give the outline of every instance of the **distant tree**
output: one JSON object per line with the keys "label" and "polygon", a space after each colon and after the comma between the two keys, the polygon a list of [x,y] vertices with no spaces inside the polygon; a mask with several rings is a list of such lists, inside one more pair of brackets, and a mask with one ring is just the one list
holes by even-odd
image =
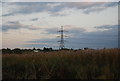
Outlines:
{"label": "distant tree", "polygon": [[52,51],[54,49],[50,48],[45,48],[44,46],[43,51]]}
{"label": "distant tree", "polygon": [[79,49],[77,50],[81,50],[83,49]]}
{"label": "distant tree", "polygon": [[39,51],[41,51],[41,49],[36,49]]}
{"label": "distant tree", "polygon": [[52,51],[54,49],[50,48],[49,47],[49,51]]}
{"label": "distant tree", "polygon": [[8,48],[7,49],[3,48],[2,50],[2,54],[12,54],[12,50]]}
{"label": "distant tree", "polygon": [[33,50],[36,50],[36,48],[33,48]]}
{"label": "distant tree", "polygon": [[69,50],[71,49],[65,48],[60,49],[63,50]]}
{"label": "distant tree", "polygon": [[13,49],[14,54],[22,54],[22,50],[20,48],[17,48]]}
{"label": "distant tree", "polygon": [[69,49],[72,50],[73,50],[73,48]]}
{"label": "distant tree", "polygon": [[84,50],[88,50],[90,48],[87,47],[85,48],[84,49]]}

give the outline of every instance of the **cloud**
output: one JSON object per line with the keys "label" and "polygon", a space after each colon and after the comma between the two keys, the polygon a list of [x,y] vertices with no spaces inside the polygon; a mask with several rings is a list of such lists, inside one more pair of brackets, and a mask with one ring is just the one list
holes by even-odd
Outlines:
{"label": "cloud", "polygon": [[[116,25],[102,25],[104,26],[93,27],[97,30],[96,31],[90,32],[85,32],[87,31],[83,28],[68,28],[69,30],[70,31],[65,33],[68,35],[72,34],[71,35],[71,36],[67,38],[65,38],[66,42],[65,41],[65,46],[68,48],[78,48],[76,49],[81,48],[87,47],[92,48],[105,48],[103,47],[110,48],[117,48],[118,46],[118,26]],[[31,41],[28,41],[28,43],[32,43],[32,45],[25,45],[28,46],[28,47],[33,45],[34,46],[39,47],[37,48],[41,47],[40,48],[46,47],[59,48],[59,43],[56,42],[61,39],[59,38],[55,37],[57,38],[49,39],[39,39]],[[100,29],[103,28],[101,29],[105,28],[109,30],[99,31],[99,27]],[[54,31],[53,29],[50,30],[46,32],[50,32],[50,33]],[[39,45],[35,46],[37,45],[33,43],[39,43],[42,45]],[[68,25],[68,27],[71,27],[71,25]],[[47,43],[47,45],[45,44],[43,43]]]}
{"label": "cloud", "polygon": [[23,28],[31,30],[37,30],[38,28],[33,26],[23,25],[21,24],[17,21],[11,22],[13,21],[6,23],[8,24],[3,24],[2,27],[2,31],[5,32],[9,31],[10,30],[17,30]]}
{"label": "cloud", "polygon": [[[86,32],[86,30],[83,26],[83,28],[78,26],[72,25],[64,25],[64,34],[70,34],[67,36],[69,36],[74,33],[77,33],[75,34]],[[55,28],[47,28],[43,30],[45,30],[47,34],[58,34],[56,37],[61,34],[60,33],[59,30],[60,32],[61,28],[57,28],[53,27]]]}
{"label": "cloud", "polygon": [[[75,0],[77,1],[71,0],[49,0],[49,2],[118,2],[120,0]],[[3,0],[5,1],[1,1],[4,2],[48,2],[48,0]]]}
{"label": "cloud", "polygon": [[83,9],[83,12],[88,14],[89,13],[94,12],[98,12],[99,10],[99,12],[108,8],[109,7],[117,6],[118,3],[116,2],[79,2],[81,3],[73,2],[75,3],[71,3],[67,5],[71,8],[82,9]]}
{"label": "cloud", "polygon": [[46,39],[38,39],[30,41],[27,41],[24,46],[27,47],[34,47],[38,48],[49,47],[55,48],[55,49],[59,47],[59,45],[57,41],[60,40],[56,38],[58,37],[51,39],[44,38]]}
{"label": "cloud", "polygon": [[64,16],[69,13],[70,13],[71,8],[72,9],[83,10],[84,13],[88,13],[100,11],[107,9],[108,7],[112,7],[117,5],[117,2],[58,2],[60,3],[56,2],[21,2],[23,3],[19,2],[15,2],[17,3],[2,3],[4,4],[3,9],[5,5],[6,6],[10,6],[14,5],[18,6],[14,9],[8,11],[12,11],[12,12],[5,14],[3,14],[3,16],[7,16],[19,14],[29,14],[33,13],[46,12],[50,14],[52,16]]}
{"label": "cloud", "polygon": [[[23,2],[21,3],[18,2],[14,3],[4,3],[3,9],[5,5],[6,6],[16,5],[17,7],[17,8],[12,10],[12,14],[11,12],[9,15],[18,14],[28,14],[42,12],[47,12],[53,14],[51,13],[55,13],[61,11],[64,7],[60,4],[62,3],[57,3],[51,2],[53,3],[45,2],[31,2],[33,3],[29,2]],[[5,15],[2,16],[9,16],[7,15],[9,14],[5,14]]]}
{"label": "cloud", "polygon": [[11,29],[14,29],[15,30],[20,28],[20,26],[19,22],[15,21],[17,22],[9,22],[9,24],[5,25],[2,26],[2,31],[7,31]]}
{"label": "cloud", "polygon": [[1,16],[13,16],[15,14],[11,13],[7,13],[9,14],[4,14]]}
{"label": "cloud", "polygon": [[93,27],[97,29],[106,30],[117,29],[118,27],[118,25],[102,25],[104,26],[99,26]]}
{"label": "cloud", "polygon": [[[57,36],[60,36],[60,33],[56,31],[59,31],[61,29],[53,28],[49,28],[45,29],[46,33],[45,34],[49,36],[51,33],[53,36],[55,36],[50,39],[49,38],[47,39],[48,38],[42,39],[38,39],[30,41],[27,41],[25,45],[25,47],[29,47],[33,46],[37,48],[50,47],[54,48],[58,48],[59,47],[59,43],[56,41],[59,41],[61,39]],[[64,32],[64,35],[69,37],[73,37],[70,35],[74,34],[79,35],[77,34],[81,35],[79,34],[86,31],[85,30],[84,28],[80,28],[73,26],[76,28],[72,28],[73,25],[65,25],[65,31],[68,30],[68,32]]]}
{"label": "cloud", "polygon": [[35,18],[31,19],[31,21],[37,21],[38,19],[39,18]]}
{"label": "cloud", "polygon": [[[99,31],[99,28],[97,28],[97,30],[93,32],[87,32],[79,33],[78,31],[78,34],[74,33],[73,32],[73,36],[67,40],[69,40],[69,42],[66,42],[66,46],[68,47],[72,46],[70,47],[77,48],[82,48],[86,47],[93,48],[105,48],[103,47],[110,48],[115,48],[116,47],[117,49],[118,45],[118,26],[116,25],[106,25],[106,27],[104,26],[98,26],[102,28],[106,28],[109,30]],[[110,28],[112,29],[109,29]]]}

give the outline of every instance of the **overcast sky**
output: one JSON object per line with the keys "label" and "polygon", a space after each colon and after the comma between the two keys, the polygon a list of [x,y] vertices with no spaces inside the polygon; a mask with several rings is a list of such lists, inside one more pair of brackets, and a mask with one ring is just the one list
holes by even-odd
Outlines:
{"label": "overcast sky", "polygon": [[37,48],[50,47],[55,48],[59,48],[59,44],[57,41],[61,39],[56,36],[60,35],[57,31],[61,29],[59,28],[63,25],[65,30],[69,32],[64,33],[70,37],[66,38],[65,47],[70,48],[74,48],[74,49],[87,47],[92,48],[105,48],[103,47],[110,48],[117,48],[118,46],[118,3],[116,2],[7,2],[8,0],[4,0],[7,1],[3,3],[2,4],[2,24],[0,24],[2,27],[2,32],[3,36],[2,38],[3,44],[2,48],[33,48],[33,47]]}

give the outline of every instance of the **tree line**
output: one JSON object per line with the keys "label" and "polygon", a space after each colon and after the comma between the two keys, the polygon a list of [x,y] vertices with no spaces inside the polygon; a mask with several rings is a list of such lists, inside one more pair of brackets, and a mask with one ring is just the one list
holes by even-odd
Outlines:
{"label": "tree line", "polygon": [[[60,50],[73,50],[73,51],[77,51],[77,50],[89,50],[89,49],[91,50],[90,48],[77,49],[77,50],[71,48],[71,49],[68,49],[68,48],[63,48],[63,49],[56,49],[56,50],[52,48],[46,48],[45,46],[43,49],[39,49],[39,48],[33,48],[33,49],[20,49],[20,48],[14,48],[14,49],[10,49],[10,48],[4,48],[0,50],[2,51],[2,54],[23,54],[23,53],[30,53],[30,52],[51,52],[51,51],[60,51]],[[93,50],[93,49],[92,49]]]}
{"label": "tree line", "polygon": [[43,49],[39,49],[35,48],[31,49],[26,49],[14,48],[16,49],[5,48],[1,49],[3,55],[4,54],[21,54],[26,52],[30,53],[28,52],[37,52],[44,51],[42,52],[54,51],[52,48],[46,48],[44,47]]}

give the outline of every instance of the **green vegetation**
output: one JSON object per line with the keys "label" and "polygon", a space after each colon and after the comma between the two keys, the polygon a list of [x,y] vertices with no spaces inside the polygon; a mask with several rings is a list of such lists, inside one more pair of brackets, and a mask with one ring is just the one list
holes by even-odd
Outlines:
{"label": "green vegetation", "polygon": [[99,50],[77,50],[79,51],[69,50],[57,51],[49,52],[27,53],[29,54],[6,54],[2,56],[3,58],[3,62],[2,60],[3,65],[2,69],[3,73],[3,79],[119,79],[120,77],[120,54],[118,54],[118,49],[103,49]]}

